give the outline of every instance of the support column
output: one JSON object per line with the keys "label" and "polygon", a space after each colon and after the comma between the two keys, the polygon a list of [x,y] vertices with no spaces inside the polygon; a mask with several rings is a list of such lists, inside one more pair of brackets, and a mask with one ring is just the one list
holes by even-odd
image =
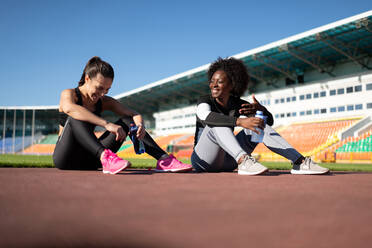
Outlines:
{"label": "support column", "polygon": [[24,153],[25,145],[25,126],[26,114],[26,110],[23,110],[23,123],[22,138],[22,153]]}
{"label": "support column", "polygon": [[3,130],[3,137],[2,146],[3,144],[2,149],[2,153],[5,154],[5,140],[6,136],[5,138],[6,134],[6,109],[4,109],[4,115]]}
{"label": "support column", "polygon": [[32,112],[32,121],[31,134],[32,132],[31,137],[31,145],[35,144],[34,143],[34,133],[35,117],[35,109],[33,109]]}
{"label": "support column", "polygon": [[12,144],[12,152],[14,155],[15,151],[15,143],[16,127],[16,109],[14,109],[13,125],[13,129]]}

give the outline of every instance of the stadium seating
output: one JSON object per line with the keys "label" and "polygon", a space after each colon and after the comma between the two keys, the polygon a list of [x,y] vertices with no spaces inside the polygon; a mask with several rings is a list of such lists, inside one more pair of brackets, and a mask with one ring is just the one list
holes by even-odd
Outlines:
{"label": "stadium seating", "polygon": [[46,136],[45,136],[41,139],[39,143],[32,145],[31,145],[25,149],[24,149],[23,153],[26,154],[32,154],[45,155],[49,155],[53,153],[55,147],[56,141],[57,143],[58,135],[56,134],[51,134]]}
{"label": "stadium seating", "polygon": [[25,154],[31,154],[44,155],[48,155],[53,154],[54,148],[55,148],[55,144],[35,144],[27,148],[22,152]]}
{"label": "stadium seating", "polygon": [[368,131],[357,137],[350,137],[338,143],[327,152],[335,153],[336,159],[338,162],[343,160],[348,161],[372,161],[372,129]]}
{"label": "stadium seating", "polygon": [[[50,134],[48,135],[43,137],[40,141],[33,145],[32,146],[30,141],[27,148],[23,150],[23,154],[31,154],[44,155],[48,155],[53,154],[58,137],[58,134]],[[96,137],[99,137],[104,132],[95,132]]]}
{"label": "stadium seating", "polygon": [[40,141],[40,144],[56,144],[58,137],[58,135],[56,134],[51,134],[49,135],[48,135],[43,139]]}
{"label": "stadium seating", "polygon": [[[4,152],[3,151],[3,143],[4,145],[4,149],[5,153],[13,153],[13,152],[17,153],[22,151],[23,146],[26,147],[30,146],[32,142],[32,137],[30,136],[25,136],[24,138],[20,137],[16,137],[13,139],[12,137],[7,137],[4,139],[0,139],[0,153]],[[38,140],[42,137],[39,134],[34,136],[34,140]],[[14,145],[14,152],[13,150],[13,146]],[[13,144],[13,140],[14,140],[14,144]]]}

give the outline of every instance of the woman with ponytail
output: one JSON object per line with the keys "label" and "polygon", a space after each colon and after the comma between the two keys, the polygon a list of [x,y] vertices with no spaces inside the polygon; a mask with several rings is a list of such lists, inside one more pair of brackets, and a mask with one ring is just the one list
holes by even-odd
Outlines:
{"label": "woman with ponytail", "polygon": [[[62,90],[60,101],[59,112],[59,118],[60,130],[58,140],[53,155],[53,160],[56,167],[60,169],[81,170],[95,170],[102,167],[103,173],[115,174],[130,166],[130,162],[120,158],[115,154],[123,143],[129,131],[130,123],[134,123],[138,127],[137,134],[137,138],[143,141],[146,153],[158,160],[156,171],[168,171],[175,172],[192,170],[192,166],[180,162],[173,155],[169,155],[159,147],[146,131],[143,122],[142,116],[138,113],[124,106],[117,100],[106,95],[111,87],[114,77],[114,71],[111,65],[97,57],[93,57],[87,62],[77,88],[71,89]],[[99,115],[104,111],[111,111],[118,115],[119,119],[114,123],[108,122]],[[107,130],[98,138],[94,134],[95,126],[101,126]]]}

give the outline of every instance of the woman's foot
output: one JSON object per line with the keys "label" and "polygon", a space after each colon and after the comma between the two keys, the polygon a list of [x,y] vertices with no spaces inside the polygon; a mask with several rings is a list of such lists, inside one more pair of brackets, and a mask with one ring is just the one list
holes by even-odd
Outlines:
{"label": "woman's foot", "polygon": [[246,154],[243,158],[243,160],[238,165],[238,174],[241,175],[258,175],[268,171],[268,168],[257,162],[256,159],[251,156],[247,155]]}
{"label": "woman's foot", "polygon": [[158,172],[184,172],[192,170],[192,165],[186,164],[183,163],[178,160],[171,154],[169,157],[163,159],[159,159],[157,162],[157,165],[155,171]]}
{"label": "woman's foot", "polygon": [[329,169],[320,166],[316,163],[309,157],[307,157],[299,164],[293,164],[293,169],[291,170],[291,174],[304,175],[318,175],[325,174],[329,173]]}
{"label": "woman's foot", "polygon": [[110,150],[109,149],[105,149],[101,156],[101,161],[104,175],[105,174],[116,174],[121,171],[129,167],[130,166],[130,162],[126,160],[124,160],[120,158],[114,153]]}

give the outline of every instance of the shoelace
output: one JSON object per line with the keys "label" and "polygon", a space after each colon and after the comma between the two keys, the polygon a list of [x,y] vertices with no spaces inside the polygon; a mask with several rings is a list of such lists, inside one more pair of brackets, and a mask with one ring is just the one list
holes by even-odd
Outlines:
{"label": "shoelace", "polygon": [[115,162],[120,158],[116,156],[117,155],[112,152],[109,152],[107,155],[107,160],[113,162]]}
{"label": "shoelace", "polygon": [[250,160],[254,163],[256,163],[256,159],[254,157],[247,155],[246,155],[243,160],[241,164],[245,167],[247,167],[247,164],[246,166],[245,161]]}
{"label": "shoelace", "polygon": [[182,164],[180,161],[173,157],[169,157],[172,159],[170,159],[170,163],[174,162],[172,163],[177,166],[181,166]]}
{"label": "shoelace", "polygon": [[246,160],[250,160],[254,163],[256,163],[256,159],[254,157],[247,155],[246,155],[243,160],[242,162],[243,164]]}
{"label": "shoelace", "polygon": [[251,156],[247,156],[249,160],[250,159],[253,163],[256,163],[257,162],[255,158]]}

